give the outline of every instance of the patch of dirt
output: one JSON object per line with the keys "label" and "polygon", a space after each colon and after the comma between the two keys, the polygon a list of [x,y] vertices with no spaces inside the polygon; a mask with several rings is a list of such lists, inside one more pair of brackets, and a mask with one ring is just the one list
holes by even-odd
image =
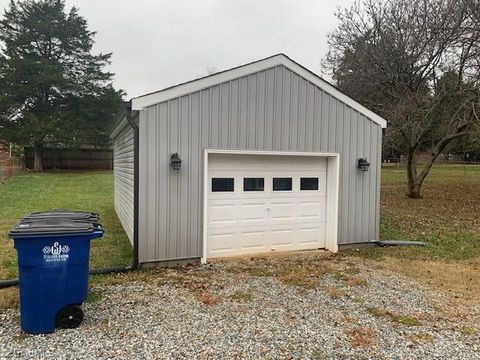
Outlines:
{"label": "patch of dirt", "polygon": [[381,262],[384,269],[404,274],[417,280],[435,289],[439,289],[453,297],[461,298],[466,302],[472,301],[477,302],[480,291],[480,265],[461,262],[450,262],[426,260],[414,260],[385,257]]}
{"label": "patch of dirt", "polygon": [[367,348],[373,346],[377,341],[377,331],[371,328],[367,327],[356,327],[351,329],[346,332],[349,338],[352,347],[358,347]]}
{"label": "patch of dirt", "polygon": [[12,287],[10,288],[0,289],[0,310],[8,309],[10,308],[14,308],[18,306],[19,299],[18,296],[18,288],[16,287]]}

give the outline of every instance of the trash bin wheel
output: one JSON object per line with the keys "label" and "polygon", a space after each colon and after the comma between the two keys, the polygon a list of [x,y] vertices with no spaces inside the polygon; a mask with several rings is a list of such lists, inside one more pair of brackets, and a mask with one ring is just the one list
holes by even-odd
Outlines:
{"label": "trash bin wheel", "polygon": [[68,305],[58,311],[56,317],[56,326],[63,328],[75,328],[79,326],[84,319],[84,315],[83,311],[80,306],[76,305]]}

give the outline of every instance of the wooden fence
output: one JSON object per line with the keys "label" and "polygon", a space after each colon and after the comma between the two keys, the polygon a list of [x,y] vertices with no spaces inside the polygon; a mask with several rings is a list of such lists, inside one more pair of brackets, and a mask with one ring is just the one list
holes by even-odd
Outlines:
{"label": "wooden fence", "polygon": [[[464,155],[448,154],[440,154],[436,160],[435,165],[443,164],[444,165],[455,164],[459,165],[468,164],[480,164],[480,159],[476,156],[465,157]],[[406,167],[407,162],[407,158],[405,155],[401,155],[401,156],[397,158],[387,157],[382,159],[382,165],[387,167],[391,166],[400,167]],[[420,165],[425,164],[427,160],[429,160],[430,156],[425,154],[419,154],[416,158],[417,164]]]}
{"label": "wooden fence", "polygon": [[[104,149],[46,149],[43,153],[43,166],[44,170],[113,170],[113,154],[112,150]],[[34,153],[32,148],[25,148],[25,167],[28,169],[32,169],[34,165]]]}
{"label": "wooden fence", "polygon": [[14,157],[9,157],[11,158],[0,159],[0,183],[1,183],[5,181],[9,178],[18,173],[24,170],[24,164],[22,159]]}

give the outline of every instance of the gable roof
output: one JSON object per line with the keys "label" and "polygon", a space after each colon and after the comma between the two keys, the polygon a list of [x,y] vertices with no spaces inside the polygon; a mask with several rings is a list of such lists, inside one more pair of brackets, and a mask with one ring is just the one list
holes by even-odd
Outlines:
{"label": "gable roof", "polygon": [[294,61],[284,54],[278,54],[270,57],[226,70],[204,77],[196,79],[157,91],[136,97],[131,100],[132,110],[140,110],[146,107],[201,90],[210,87],[242,77],[280,65],[284,66],[318,87],[327,93],[349,106],[376,123],[385,129],[387,125],[387,121],[383,118],[351,98],[334,86],[311,71]]}

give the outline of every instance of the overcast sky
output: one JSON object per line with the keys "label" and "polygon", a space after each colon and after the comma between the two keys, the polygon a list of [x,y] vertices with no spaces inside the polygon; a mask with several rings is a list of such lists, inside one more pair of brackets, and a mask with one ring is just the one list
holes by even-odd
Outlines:
{"label": "overcast sky", "polygon": [[[115,86],[126,91],[129,98],[206,75],[208,68],[214,68],[218,71],[263,58],[281,52],[315,72],[320,74],[320,62],[327,50],[327,35],[336,25],[334,14],[337,7],[351,6],[353,0],[174,0],[167,1],[137,0],[67,0],[67,6],[76,5],[80,10],[80,14],[87,19],[90,29],[97,31],[95,50],[105,52],[113,52],[111,69],[115,74]],[[10,0],[0,0],[1,13],[8,4]]]}

